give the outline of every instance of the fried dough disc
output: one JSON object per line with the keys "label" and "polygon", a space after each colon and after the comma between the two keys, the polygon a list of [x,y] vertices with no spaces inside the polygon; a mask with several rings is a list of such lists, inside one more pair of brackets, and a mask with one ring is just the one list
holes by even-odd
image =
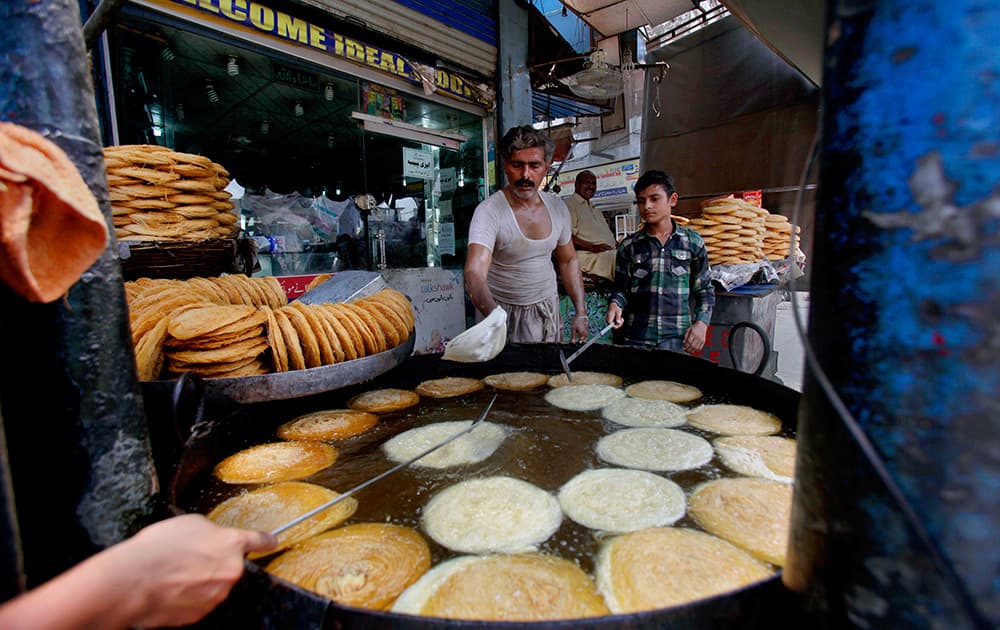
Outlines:
{"label": "fried dough disc", "polygon": [[702,391],[696,387],[668,380],[647,380],[630,385],[626,389],[626,393],[632,397],[667,401],[677,403],[689,402],[702,397]]}
{"label": "fried dough disc", "polygon": [[[331,353],[331,359],[328,363],[338,363],[345,360],[346,354],[341,343],[339,335],[334,328],[324,309],[310,305],[305,308],[314,320],[318,337],[325,337],[325,341],[329,345]],[[321,348],[322,353],[324,340],[320,338]]]}
{"label": "fried dough disc", "polygon": [[289,370],[287,351],[284,342],[284,338],[279,326],[273,309],[269,305],[261,308],[267,315],[266,333],[267,333],[268,346],[270,347],[273,367],[276,372],[285,372]]}
{"label": "fried dough disc", "polygon": [[726,541],[693,529],[665,527],[641,530],[615,537],[602,546],[595,565],[595,576],[598,587],[612,613],[623,614],[675,606],[734,590],[770,577],[774,571],[742,550]]}
{"label": "fried dough disc", "polygon": [[669,401],[627,397],[613,401],[602,409],[602,415],[605,419],[622,425],[634,427],[674,427],[682,425],[687,421],[686,417],[687,409]]}
{"label": "fried dough disc", "polygon": [[598,441],[596,449],[598,455],[602,460],[615,465],[646,470],[661,471],[672,471],[698,468],[711,460],[714,454],[711,444],[707,440],[691,433],[679,430],[666,428],[633,428],[617,431],[603,437]]}
{"label": "fried dough disc", "polygon": [[[434,468],[444,468],[480,462],[492,455],[506,439],[506,432],[501,426],[488,422],[483,422],[473,430],[414,462],[411,466]],[[395,462],[407,461],[432,447],[469,428],[473,421],[450,421],[431,424],[408,430],[395,436],[383,444],[382,448],[389,459]]]}
{"label": "fried dough disc", "polygon": [[757,558],[779,566],[784,565],[789,534],[792,496],[792,485],[764,479],[752,478],[725,478],[708,482],[695,489],[689,500],[689,512],[696,522],[707,531],[740,547]]}
{"label": "fried dough disc", "polygon": [[553,375],[548,379],[548,386],[555,388],[571,385],[601,384],[617,387],[623,385],[623,379],[619,376],[612,374],[600,372],[584,371],[574,371],[572,374],[572,382],[571,384],[564,373]]}
{"label": "fried dough disc", "polygon": [[390,609],[394,612],[445,618],[494,621],[531,621],[569,619],[605,615],[609,612],[590,577],[577,565],[565,559],[541,554],[469,556],[454,558],[437,565],[402,593]]}
{"label": "fried dough disc", "polygon": [[563,409],[577,411],[590,411],[599,409],[626,395],[622,389],[610,385],[598,384],[573,384],[552,389],[547,392],[544,397],[549,404]]}
{"label": "fried dough disc", "polygon": [[487,553],[519,553],[531,551],[554,534],[561,524],[562,514],[558,501],[549,493],[525,481],[502,476],[467,480],[448,487],[434,496],[423,509],[422,520],[424,531],[439,544],[457,552],[478,554]]}
{"label": "fried dough disc", "polygon": [[445,398],[458,396],[478,391],[484,388],[482,381],[476,379],[464,377],[443,377],[445,378],[434,379],[421,382],[414,390],[421,395],[436,398]]}
{"label": "fried dough disc", "polygon": [[142,381],[152,381],[158,376],[163,364],[163,356],[162,351],[164,339],[166,338],[169,318],[161,318],[157,324],[140,338],[134,349],[138,378]]}
{"label": "fried dough disc", "polygon": [[704,430],[724,435],[768,435],[778,433],[782,427],[782,423],[780,419],[772,414],[748,406],[724,404],[702,405],[688,412],[687,419],[691,425]]}
{"label": "fried dough disc", "polygon": [[496,389],[511,391],[527,391],[535,389],[547,384],[549,378],[546,374],[535,372],[520,371],[518,372],[510,372],[490,375],[483,378],[484,383]]}
{"label": "fried dough disc", "polygon": [[329,303],[325,303],[320,305],[326,312],[331,321],[336,320],[342,330],[337,332],[340,333],[346,331],[350,341],[345,345],[342,338],[342,345],[345,349],[345,358],[351,356],[346,347],[350,346],[354,352],[354,358],[361,358],[365,356],[366,352],[364,339],[361,333],[350,314],[343,311],[334,304]]}
{"label": "fried dough disc", "polygon": [[[319,361],[318,365],[328,365],[337,362],[329,336],[324,326],[314,312],[312,308],[294,300],[288,307],[292,309],[297,310],[304,319],[308,326],[317,345],[319,356]],[[343,355],[341,351],[341,360]]]}
{"label": "fried dough disc", "polygon": [[431,560],[429,546],[419,533],[410,528],[391,524],[361,523],[340,528],[320,534],[295,546],[270,562],[265,568],[268,573],[344,605],[382,610],[387,609],[406,588],[412,584],[430,568]]}
{"label": "fried dough disc", "polygon": [[368,311],[362,308],[357,304],[348,302],[340,304],[345,308],[353,312],[358,320],[369,330],[375,343],[374,349],[370,354],[381,352],[388,348],[388,344],[382,328],[377,319]]}
{"label": "fried dough disc", "polygon": [[289,370],[297,370],[306,368],[305,359],[303,355],[302,347],[295,328],[289,320],[283,308],[274,309],[273,313],[284,342]]}
{"label": "fried dough disc", "polygon": [[[207,514],[208,519],[222,526],[263,531],[270,531],[313,509],[339,496],[337,492],[315,484],[296,481],[286,481],[258,488],[232,497],[220,503]],[[323,531],[339,525],[350,517],[357,510],[357,500],[352,497],[347,497],[338,503],[279,534],[277,548],[263,552],[250,552],[247,557],[253,559],[273,554]]]}
{"label": "fried dough disc", "polygon": [[172,339],[168,338],[166,344],[169,348],[179,350],[205,350],[225,348],[233,344],[259,337],[264,340],[264,326],[258,324],[256,327],[235,333],[225,334],[213,334],[201,336],[185,340]]}
{"label": "fried dough disc", "polygon": [[752,477],[760,477],[784,483],[792,483],[794,474],[796,454],[796,440],[774,436],[734,436],[714,439],[713,445],[723,464],[735,472]]}
{"label": "fried dough disc", "polygon": [[345,325],[350,327],[356,337],[355,344],[356,350],[362,349],[365,351],[358,356],[367,356],[379,352],[379,343],[375,336],[374,332],[370,329],[368,325],[353,309],[349,308],[347,304],[340,303],[328,304],[328,307],[334,311]]}
{"label": "fried dough disc", "polygon": [[356,359],[359,356],[355,348],[354,342],[350,334],[347,329],[337,316],[330,310],[321,305],[317,305],[316,311],[318,316],[326,322],[338,339],[339,345],[344,355],[343,360],[348,361]]}
{"label": "fried dough disc", "polygon": [[345,439],[364,433],[374,427],[378,421],[378,417],[374,414],[367,412],[348,409],[333,409],[314,412],[303,415],[279,426],[277,430],[278,437],[289,440],[314,440],[325,441]]}
{"label": "fried dough disc", "polygon": [[364,300],[358,303],[361,307],[367,310],[377,317],[380,321],[388,342],[394,347],[398,345],[407,339],[409,335],[409,329],[408,325],[404,320],[395,310],[385,303],[373,300]]}
{"label": "fried dough disc", "polygon": [[420,402],[420,397],[415,391],[391,388],[386,388],[362,393],[348,400],[347,406],[352,409],[374,413],[386,413],[399,410],[416,405]]}
{"label": "fried dough disc", "polygon": [[[220,305],[191,309],[179,315],[172,316],[168,330],[170,336],[176,339],[188,339],[210,333],[233,323],[248,320],[257,313],[256,307],[245,305]],[[257,321],[251,325],[259,325],[261,321]]]}
{"label": "fried dough disc", "polygon": [[189,350],[171,351],[167,353],[168,358],[172,363],[181,365],[186,364],[202,364],[231,362],[250,357],[257,356],[268,348],[266,339],[260,336],[249,339],[218,348],[203,350]]}
{"label": "fried dough disc", "polygon": [[224,459],[214,467],[213,474],[225,483],[242,484],[287,481],[301,479],[330,466],[337,460],[338,452],[336,448],[324,443],[312,441],[289,441],[262,444],[242,450]]}
{"label": "fried dough disc", "polygon": [[685,493],[678,484],[656,474],[637,470],[607,469],[593,469],[579,473],[560,488],[557,497],[564,514],[575,522],[592,529],[615,533],[629,532],[650,527],[671,525],[685,514]]}
{"label": "fried dough disc", "polygon": [[312,327],[301,312],[290,304],[281,310],[285,315],[296,331],[302,351],[306,368],[320,367],[322,364],[318,341]]}
{"label": "fried dough disc", "polygon": [[307,293],[314,288],[332,277],[333,275],[326,273],[316,275],[313,279],[309,281],[303,289],[304,293]]}
{"label": "fried dough disc", "polygon": [[372,296],[371,299],[394,304],[397,308],[397,312],[402,316],[407,323],[409,331],[413,330],[415,323],[415,316],[412,305],[407,297],[402,293],[390,287],[386,287]]}

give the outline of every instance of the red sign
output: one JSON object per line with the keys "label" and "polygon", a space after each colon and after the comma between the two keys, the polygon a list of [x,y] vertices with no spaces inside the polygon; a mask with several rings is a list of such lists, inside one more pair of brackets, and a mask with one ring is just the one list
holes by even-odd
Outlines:
{"label": "red sign", "polygon": [[302,295],[306,290],[307,284],[321,274],[305,274],[301,275],[277,276],[276,278],[283,288],[288,299],[292,300]]}

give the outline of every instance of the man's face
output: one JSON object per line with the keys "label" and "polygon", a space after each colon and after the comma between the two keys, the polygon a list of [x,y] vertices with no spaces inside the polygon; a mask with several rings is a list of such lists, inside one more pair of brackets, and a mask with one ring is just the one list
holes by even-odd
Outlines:
{"label": "man's face", "polygon": [[582,175],[577,181],[575,185],[575,192],[583,198],[588,200],[591,199],[596,192],[597,184],[596,176],[592,175]]}
{"label": "man's face", "polygon": [[662,186],[656,184],[641,190],[636,191],[636,202],[642,221],[648,224],[656,224],[670,218],[672,208],[678,203],[678,196],[676,192],[668,194]]}
{"label": "man's face", "polygon": [[503,167],[510,192],[519,199],[526,201],[532,199],[542,182],[549,166],[545,161],[544,147],[533,147],[515,151],[509,159],[504,161]]}

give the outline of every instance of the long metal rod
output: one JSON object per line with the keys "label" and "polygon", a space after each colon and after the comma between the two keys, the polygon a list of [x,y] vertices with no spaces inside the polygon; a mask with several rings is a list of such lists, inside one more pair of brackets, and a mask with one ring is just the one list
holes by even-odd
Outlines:
{"label": "long metal rod", "polygon": [[275,536],[327,509],[365,488],[397,471],[410,465],[423,457],[468,433],[485,420],[497,398],[496,393],[478,418],[468,427],[406,461],[401,463],[386,471],[354,487],[334,498],[306,512],[292,520],[274,529],[270,533]]}
{"label": "long metal rod", "polygon": [[566,365],[571,362],[596,341],[607,333],[614,325],[614,323],[608,323],[603,329],[588,340],[577,350],[566,359]]}

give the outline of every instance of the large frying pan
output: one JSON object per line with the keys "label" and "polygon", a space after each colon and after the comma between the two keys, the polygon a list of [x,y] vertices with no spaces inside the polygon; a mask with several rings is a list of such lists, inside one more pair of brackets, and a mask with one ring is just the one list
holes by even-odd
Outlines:
{"label": "large frying pan", "polygon": [[[493,623],[424,618],[343,606],[274,579],[256,564],[247,563],[247,572],[224,603],[197,626],[205,628],[257,627],[261,628],[418,629],[501,627],[505,628],[648,629],[760,628],[787,627],[797,619],[797,604],[778,576],[738,591],[682,606],[640,613],[555,622]],[[573,349],[565,344],[511,344],[493,360],[482,364],[459,364],[442,360],[439,354],[416,356],[370,382],[300,399],[240,405],[221,399],[209,400],[203,420],[197,424],[171,469],[168,497],[176,512],[179,498],[198,477],[239,447],[272,439],[278,418],[341,404],[348,397],[360,391],[382,387],[412,388],[423,380],[452,375],[482,377],[496,372],[526,370],[560,373],[559,352]],[[759,377],[673,352],[598,344],[576,360],[575,369],[618,373],[628,381],[651,379],[675,380],[700,387],[707,395],[723,395],[729,402],[748,405],[777,414],[793,431],[799,403],[798,392]]]}

